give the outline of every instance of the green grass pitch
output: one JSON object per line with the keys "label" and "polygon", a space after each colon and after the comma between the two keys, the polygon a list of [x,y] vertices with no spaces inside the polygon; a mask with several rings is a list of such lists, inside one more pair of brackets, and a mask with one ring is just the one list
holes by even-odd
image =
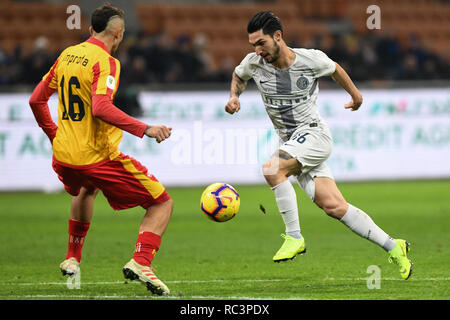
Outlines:
{"label": "green grass pitch", "polygon": [[[84,247],[82,264],[80,289],[69,289],[59,270],[59,263],[64,259],[67,246],[67,223],[71,197],[63,193],[50,194],[38,193],[0,193],[0,298],[20,300],[29,299],[185,299],[189,300],[268,299],[450,299],[450,180],[392,182],[338,183],[348,202],[366,211],[380,227],[393,237],[407,239],[411,244],[410,258],[414,264],[414,273],[408,281],[402,280],[396,267],[388,262],[384,250],[351,232],[341,223],[328,217],[309,200],[297,186],[301,228],[306,241],[307,253],[285,263],[273,263],[271,259],[282,243],[281,234],[284,228],[271,190],[265,186],[235,186],[241,197],[241,210],[235,218],[225,223],[216,223],[206,218],[199,208],[199,198],[203,188],[167,188],[175,203],[174,213],[154,262],[156,273],[171,288],[171,297],[154,297],[141,285],[134,282],[125,283],[121,268],[132,256],[143,209],[135,208],[115,213],[101,194],[97,197],[93,220]],[[381,269],[379,288],[369,289],[367,285],[368,269],[373,264]],[[259,209],[261,203],[268,212],[264,215]]]}

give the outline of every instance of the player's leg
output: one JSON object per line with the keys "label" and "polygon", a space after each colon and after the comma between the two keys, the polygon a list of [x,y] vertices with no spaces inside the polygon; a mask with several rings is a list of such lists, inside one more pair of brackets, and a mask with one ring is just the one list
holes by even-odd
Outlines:
{"label": "player's leg", "polygon": [[93,205],[95,197],[98,191],[91,185],[84,180],[80,171],[64,166],[53,159],[53,168],[56,173],[63,184],[66,191],[73,196],[68,224],[68,234],[69,232],[68,249],[66,255],[66,259],[60,264],[60,268],[63,275],[73,275],[79,271],[79,265],[81,261],[81,254],[85,238],[90,226],[90,222],[93,214]]}
{"label": "player's leg", "polygon": [[299,221],[297,199],[295,191],[288,177],[299,173],[301,169],[301,164],[289,154],[283,150],[279,150],[262,166],[263,174],[268,184],[274,192],[276,202],[285,226],[286,235],[292,236],[297,239],[301,238],[300,226]]}
{"label": "player's leg", "polygon": [[70,219],[79,221],[84,222],[90,222],[92,218],[93,214],[94,202],[95,198],[99,191],[99,189],[92,188],[88,189],[84,187],[82,187],[78,196],[74,196],[72,199],[70,215]]}
{"label": "player's leg", "polygon": [[173,201],[170,197],[168,200],[162,203],[154,205],[148,208],[139,228],[139,233],[146,232],[153,232],[161,237],[164,233],[168,225],[173,209]]}
{"label": "player's leg", "polygon": [[282,235],[285,240],[282,246],[274,256],[273,259],[276,262],[284,261],[288,259],[292,259],[298,254],[306,252],[305,242],[301,234],[298,212],[297,198],[294,188],[288,178],[289,176],[297,174],[301,171],[301,164],[288,153],[282,150],[278,150],[263,166],[263,173],[266,180],[274,193],[277,205],[285,226],[285,235]]}
{"label": "player's leg", "polygon": [[73,197],[71,205],[68,233],[69,233],[68,248],[66,255],[66,259],[59,265],[63,275],[73,275],[79,271],[79,266],[81,261],[82,251],[86,236],[89,229],[93,213],[94,201],[99,189],[81,187],[78,195]]}
{"label": "player's leg", "polygon": [[139,228],[139,234],[136,243],[136,248],[132,259],[124,266],[123,271],[125,278],[133,280],[139,280],[144,283],[151,292],[160,295],[168,295],[170,292],[169,288],[160,280],[155,275],[151,267],[152,261],[161,244],[161,238],[165,231],[169,222],[173,208],[173,202],[171,198],[160,204],[154,205],[148,208],[146,213]]}
{"label": "player's leg", "polygon": [[154,175],[148,173],[147,168],[131,157],[122,154],[115,159],[93,169],[90,175],[93,182],[100,188],[114,210],[120,210],[140,206],[147,210],[140,225],[133,258],[122,268],[125,278],[133,280],[138,280],[145,284],[149,290],[156,294],[165,295],[171,293],[166,285],[156,277],[150,266],[154,257],[160,246],[162,236],[167,227],[173,208],[173,202],[163,186]]}
{"label": "player's leg", "polygon": [[139,228],[139,235],[136,244],[136,248],[133,259],[141,265],[150,266],[154,257],[160,246],[161,242],[161,238],[165,231],[169,222],[173,208],[173,201],[169,198],[168,200],[160,204],[154,205],[148,208]]}
{"label": "player's leg", "polygon": [[395,244],[394,240],[380,228],[376,225],[372,219],[363,211],[346,202],[346,201],[336,185],[335,181],[326,177],[317,177],[314,179],[315,183],[315,193],[314,202],[328,215],[343,222],[346,226],[359,235],[377,244],[388,252],[394,248]]}
{"label": "player's leg", "polygon": [[274,191],[278,206],[286,226],[286,232],[285,241],[279,251],[274,257],[275,262],[293,258],[296,254],[306,252],[305,241],[301,234],[299,222],[297,201],[295,191],[292,185],[288,179],[289,176],[294,175],[298,177],[303,176],[310,170],[325,161],[331,152],[332,146],[332,140],[328,129],[323,126],[317,126],[317,124],[308,128],[301,128],[296,130],[291,136],[289,140],[281,144],[278,153],[265,164],[263,169],[265,178]]}
{"label": "player's leg", "polygon": [[324,210],[326,214],[340,221],[348,227],[352,231],[378,245],[390,254],[389,260],[399,265],[401,274],[404,279],[409,278],[412,269],[411,263],[407,258],[406,253],[408,250],[408,243],[400,239],[394,240],[384,231],[362,210],[346,202],[343,196],[336,185],[335,181],[327,177],[314,177],[315,187],[315,192],[314,201],[318,206]]}
{"label": "player's leg", "polygon": [[68,251],[66,255],[66,259],[74,258],[79,262],[81,262],[81,256],[85,238],[89,229],[93,213],[94,204],[95,198],[99,190],[94,188],[88,188],[82,187],[78,196],[73,197],[71,205],[69,224],[69,236]]}

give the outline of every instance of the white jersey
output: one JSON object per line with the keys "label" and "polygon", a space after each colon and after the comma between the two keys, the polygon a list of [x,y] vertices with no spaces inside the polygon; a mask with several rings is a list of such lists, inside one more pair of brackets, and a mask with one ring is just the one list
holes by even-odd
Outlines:
{"label": "white jersey", "polygon": [[273,124],[276,131],[282,140],[285,141],[289,139],[293,132],[302,127],[308,127],[312,124],[317,123],[317,125],[326,126],[323,122],[318,111],[316,103],[319,90],[318,85],[318,78],[324,76],[328,76],[334,73],[336,65],[326,54],[319,50],[298,48],[299,49],[292,49],[296,55],[295,60],[291,66],[285,70],[278,69],[266,61],[255,53],[248,54],[234,70],[241,79],[246,80],[253,78],[261,94],[267,112]]}

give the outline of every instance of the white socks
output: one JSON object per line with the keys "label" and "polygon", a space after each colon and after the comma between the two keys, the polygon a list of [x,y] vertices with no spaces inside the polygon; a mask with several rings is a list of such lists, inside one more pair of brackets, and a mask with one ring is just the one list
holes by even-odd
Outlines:
{"label": "white socks", "polygon": [[283,219],[285,226],[285,230],[286,234],[298,239],[302,237],[301,235],[299,222],[297,201],[295,192],[294,188],[289,180],[287,180],[272,188],[274,192],[277,205]]}
{"label": "white socks", "polygon": [[[395,241],[379,227],[374,222],[366,213],[350,204],[347,211],[340,221],[357,234],[373,242],[387,251],[392,250],[395,246]],[[300,229],[296,194],[294,188],[289,180],[286,180],[273,188],[277,205],[285,225],[285,230],[286,234],[298,239],[302,237]]]}
{"label": "white socks", "polygon": [[391,250],[395,247],[395,243],[393,239],[374,223],[372,219],[363,211],[350,204],[348,210],[345,214],[340,221],[344,223],[348,227],[357,234],[377,244],[387,251]]}

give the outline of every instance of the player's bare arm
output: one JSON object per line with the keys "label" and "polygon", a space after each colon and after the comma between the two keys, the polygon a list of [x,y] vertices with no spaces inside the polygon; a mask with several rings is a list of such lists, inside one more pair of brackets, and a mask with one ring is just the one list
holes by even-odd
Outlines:
{"label": "player's bare arm", "polygon": [[231,86],[230,94],[230,98],[225,107],[226,112],[232,114],[239,111],[240,109],[240,104],[239,97],[242,92],[245,91],[247,85],[247,81],[244,80],[237,76],[235,72],[233,72]]}
{"label": "player's bare arm", "polygon": [[362,95],[353,82],[345,70],[336,62],[336,70],[331,76],[333,79],[335,81],[350,94],[352,100],[345,105],[345,108],[354,111],[358,110],[361,105],[363,101]]}
{"label": "player's bare arm", "polygon": [[145,135],[149,136],[147,137],[155,138],[157,141],[159,143],[165,140],[170,137],[172,128],[171,127],[167,127],[163,125],[156,125],[154,126],[148,126],[145,131]]}
{"label": "player's bare arm", "polygon": [[232,77],[231,90],[230,97],[237,96],[235,97],[239,97],[241,93],[245,91],[247,85],[247,81],[242,79],[234,72],[233,71]]}

